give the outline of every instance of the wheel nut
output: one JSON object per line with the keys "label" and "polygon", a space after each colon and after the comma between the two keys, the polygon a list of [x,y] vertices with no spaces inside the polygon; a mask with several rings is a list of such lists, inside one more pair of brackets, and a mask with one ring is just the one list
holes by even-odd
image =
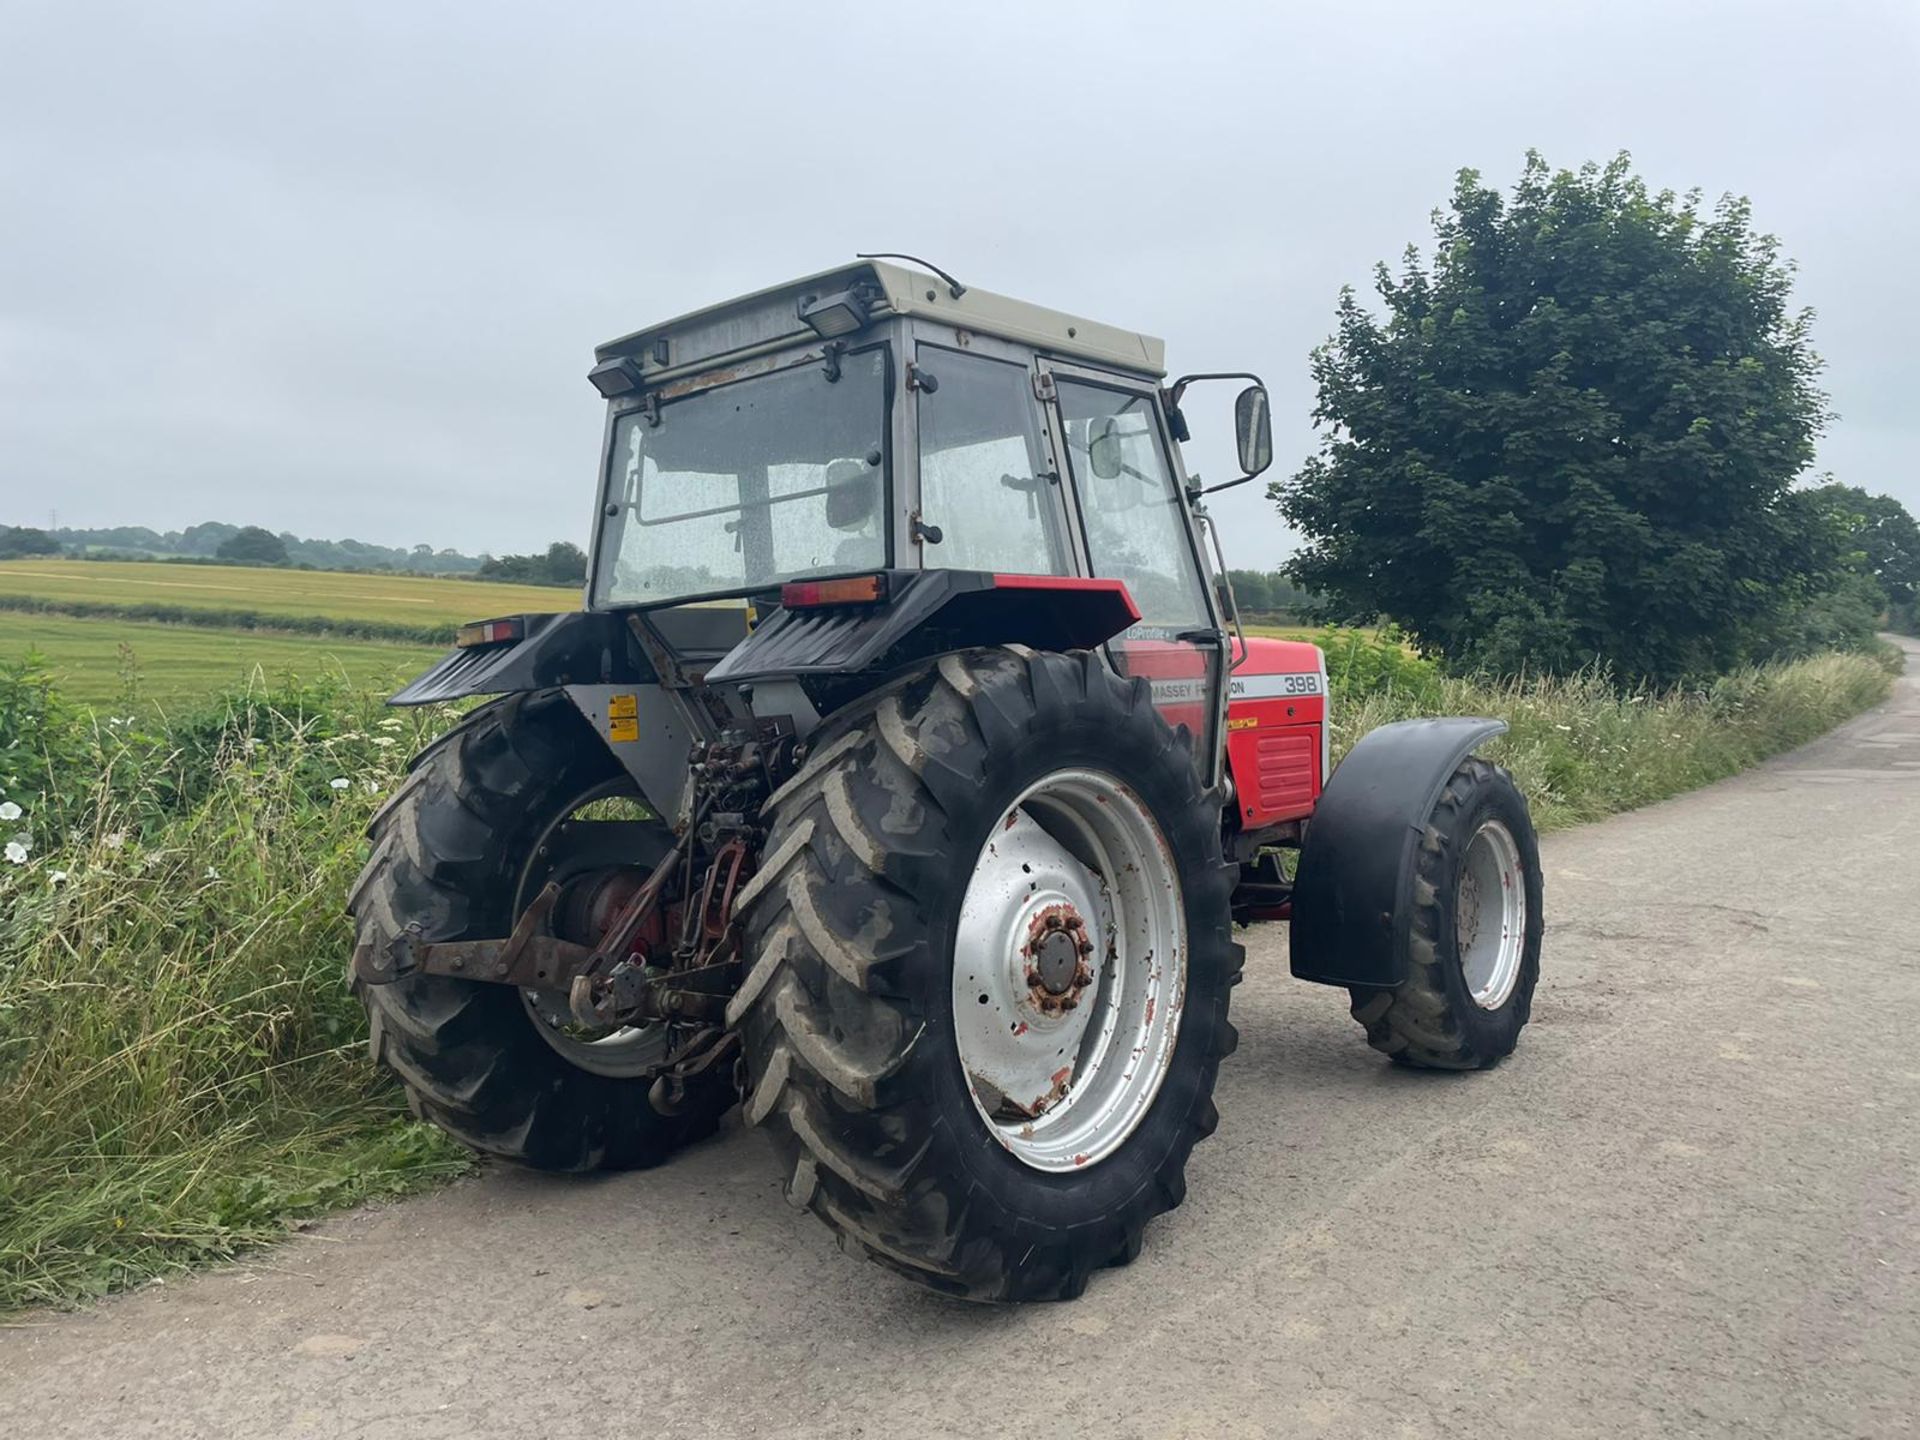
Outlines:
{"label": "wheel nut", "polygon": [[1070,995],[1060,1000],[1059,1004],[1062,1011],[1071,1010],[1078,1007],[1078,1000]]}
{"label": "wheel nut", "polygon": [[1045,929],[1049,931],[1056,931],[1063,928],[1063,919],[1058,913],[1048,913],[1045,918]]}
{"label": "wheel nut", "polygon": [[1068,917],[1065,922],[1066,928],[1077,931],[1085,929],[1085,921],[1081,916],[1075,914]]}
{"label": "wheel nut", "polygon": [[1089,955],[1093,953],[1094,947],[1091,941],[1082,940],[1078,946],[1079,953],[1083,956]]}
{"label": "wheel nut", "polygon": [[1036,986],[1041,984],[1042,979],[1039,969],[1030,966],[1025,973],[1025,982],[1030,986]]}

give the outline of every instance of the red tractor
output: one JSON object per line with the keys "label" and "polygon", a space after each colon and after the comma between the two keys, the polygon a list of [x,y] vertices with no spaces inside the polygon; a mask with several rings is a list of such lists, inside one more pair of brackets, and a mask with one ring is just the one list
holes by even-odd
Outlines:
{"label": "red tractor", "polygon": [[1374,730],[1331,772],[1325,659],[1312,644],[1242,637],[1195,481],[1182,469],[1183,397],[1196,381],[1249,380],[1235,406],[1242,480],[1270,464],[1267,393],[1252,375],[1165,380],[1160,341],[968,288],[924,263],[870,259],[637,332],[601,347],[589,378],[609,404],[585,609],[467,625],[453,653],[393,698],[404,705],[493,695],[423,753],[371,826],[372,855],[352,894],[355,982],[368,1005],[374,1053],[401,1077],[417,1110],[478,1150],[553,1171],[649,1165],[712,1129],[734,1103],[775,1142],[790,1199],[838,1231],[845,1245],[933,1288],[976,1299],[1064,1298],[1138,1251],[1148,1220],[1180,1203],[1190,1147],[1214,1129],[1216,1067],[1236,1047],[1228,1000],[1242,970],[1235,925],[1290,919],[1293,973],[1347,989],[1370,1043],[1402,1064],[1458,1069],[1490,1066],[1514,1049],[1537,979],[1542,913],[1537,847],[1525,803],[1506,773],[1472,754],[1500,722],[1428,719]]}

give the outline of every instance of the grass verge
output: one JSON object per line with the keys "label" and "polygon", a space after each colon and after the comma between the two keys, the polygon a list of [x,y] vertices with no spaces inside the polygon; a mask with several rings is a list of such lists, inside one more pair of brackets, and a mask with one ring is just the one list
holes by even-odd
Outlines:
{"label": "grass verge", "polygon": [[[120,726],[65,704],[43,675],[18,666],[0,673],[0,842],[16,846],[0,864],[0,1309],[86,1298],[223,1256],[280,1234],[297,1216],[436,1182],[470,1163],[458,1145],[408,1118],[397,1090],[367,1062],[363,1014],[342,983],[350,936],[341,905],[360,860],[362,829],[412,753],[449,721],[445,712],[384,712],[374,699],[339,688],[234,697],[212,710]],[[1561,826],[1669,797],[1811,738],[1885,696],[1898,661],[1835,654],[1742,672],[1697,692],[1619,692],[1598,675],[1488,685],[1443,677],[1388,635],[1345,633],[1328,636],[1338,752],[1375,725],[1420,714],[1481,713],[1507,717],[1513,729],[1495,751],[1515,772],[1543,826]]]}
{"label": "grass verge", "polygon": [[1339,631],[1321,637],[1329,660],[1335,762],[1362,735],[1384,723],[1426,715],[1487,715],[1507,720],[1510,732],[1485,749],[1489,756],[1512,770],[1541,830],[1566,827],[1659,801],[1736,773],[1772,755],[1806,742],[1886,698],[1904,661],[1890,646],[1882,653],[1829,653],[1735,671],[1702,688],[1621,689],[1600,672],[1494,681],[1444,676],[1435,666],[1408,653],[1391,633]]}
{"label": "grass verge", "polygon": [[20,670],[0,677],[0,839],[17,847],[0,864],[0,1309],[93,1296],[223,1256],[278,1235],[303,1214],[428,1184],[468,1165],[462,1149],[408,1116],[399,1095],[366,1059],[363,1016],[341,981],[349,940],[341,903],[359,862],[361,829],[431,720],[380,714],[373,703],[342,692],[239,699],[155,734],[91,721]]}

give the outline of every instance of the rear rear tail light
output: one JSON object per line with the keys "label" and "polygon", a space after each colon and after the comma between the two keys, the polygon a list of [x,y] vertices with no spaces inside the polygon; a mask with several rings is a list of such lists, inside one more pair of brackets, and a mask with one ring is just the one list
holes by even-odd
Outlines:
{"label": "rear rear tail light", "polygon": [[782,605],[787,608],[811,608],[842,605],[879,603],[886,599],[887,590],[885,574],[871,574],[847,579],[792,582],[782,586]]}
{"label": "rear rear tail light", "polygon": [[517,641],[524,638],[524,621],[520,616],[471,623],[461,626],[456,635],[456,647],[463,648]]}

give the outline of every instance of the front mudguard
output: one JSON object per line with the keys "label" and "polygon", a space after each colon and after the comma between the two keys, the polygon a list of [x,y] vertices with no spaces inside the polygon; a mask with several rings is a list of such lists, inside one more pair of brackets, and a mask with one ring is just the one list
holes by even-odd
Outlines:
{"label": "front mudguard", "polygon": [[1379,727],[1362,738],[1334,771],[1309,822],[1292,893],[1290,960],[1295,977],[1331,985],[1394,987],[1405,978],[1416,846],[1449,777],[1480,743],[1508,729],[1504,721],[1481,718],[1407,720]]}

